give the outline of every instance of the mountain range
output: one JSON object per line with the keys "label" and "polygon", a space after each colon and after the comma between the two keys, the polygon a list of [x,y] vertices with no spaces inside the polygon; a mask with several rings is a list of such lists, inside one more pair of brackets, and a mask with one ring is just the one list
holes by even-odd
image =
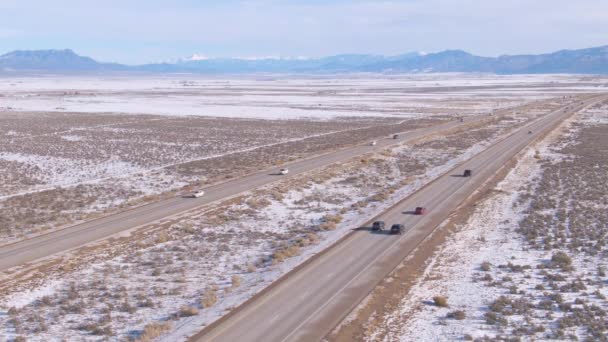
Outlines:
{"label": "mountain range", "polygon": [[309,59],[271,58],[250,59],[228,58],[197,58],[169,63],[161,63],[132,66],[115,63],[103,63],[88,57],[80,56],[70,49],[58,50],[13,51],[0,56],[0,74],[30,73],[43,74],[116,73],[184,73],[217,74],[272,73],[354,73],[364,72],[385,73],[477,72],[503,74],[532,74],[555,73],[608,74],[608,46],[576,50],[564,50],[551,53],[535,55],[505,55],[498,57],[481,57],[459,50],[448,50],[431,54],[411,53],[394,56],[359,54],[348,54]]}

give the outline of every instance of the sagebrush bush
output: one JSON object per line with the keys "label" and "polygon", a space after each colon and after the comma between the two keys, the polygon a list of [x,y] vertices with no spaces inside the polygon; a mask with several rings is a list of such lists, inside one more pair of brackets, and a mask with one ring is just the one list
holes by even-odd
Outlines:
{"label": "sagebrush bush", "polygon": [[156,241],[158,243],[164,243],[168,241],[169,239],[169,237],[167,233],[166,232],[162,232],[158,234]]}
{"label": "sagebrush bush", "polygon": [[217,292],[217,288],[215,287],[210,287],[205,290],[205,291],[201,299],[201,306],[204,308],[208,308],[216,304],[218,300]]}
{"label": "sagebrush bush", "polygon": [[447,315],[448,318],[452,318],[458,320],[463,320],[466,318],[466,314],[464,311],[460,310],[456,310],[449,313]]}
{"label": "sagebrush bush", "polygon": [[339,214],[335,214],[337,215],[326,215],[323,220],[325,222],[330,222],[335,224],[339,224],[342,221],[343,217]]}
{"label": "sagebrush bush", "polygon": [[569,255],[564,252],[560,251],[556,252],[551,258],[551,266],[559,268],[565,271],[571,271],[572,269],[572,260]]}
{"label": "sagebrush bush", "polygon": [[448,307],[448,301],[447,297],[441,296],[434,296],[433,299],[434,304],[439,307]]}
{"label": "sagebrush bush", "polygon": [[141,342],[150,342],[161,336],[164,333],[171,329],[171,322],[155,322],[146,325],[143,329],[141,334],[133,339],[134,341]]}
{"label": "sagebrush bush", "polygon": [[236,288],[240,286],[242,281],[242,278],[238,275],[234,274],[236,275],[232,275],[231,280],[231,286],[234,288]]}
{"label": "sagebrush bush", "polygon": [[508,324],[507,320],[503,317],[500,316],[493,312],[488,312],[483,315],[487,324],[492,325],[500,325],[505,326]]}
{"label": "sagebrush bush", "polygon": [[179,310],[179,316],[182,317],[188,317],[197,315],[199,312],[197,308],[196,307],[188,306],[182,306]]}
{"label": "sagebrush bush", "polygon": [[484,272],[489,272],[491,269],[491,264],[489,262],[485,261],[483,262],[482,262],[481,266],[481,270],[486,271]]}

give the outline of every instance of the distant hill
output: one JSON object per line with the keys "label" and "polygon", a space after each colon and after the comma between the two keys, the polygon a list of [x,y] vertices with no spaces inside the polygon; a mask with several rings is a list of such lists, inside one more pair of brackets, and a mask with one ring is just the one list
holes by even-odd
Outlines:
{"label": "distant hill", "polygon": [[88,57],[79,56],[73,51],[69,49],[63,50],[44,50],[26,51],[18,50],[0,56],[0,70],[6,71],[33,72],[84,72],[108,70],[126,70],[129,68],[119,64],[107,63],[100,63]]}
{"label": "distant hill", "polygon": [[88,73],[111,72],[164,73],[236,74],[251,73],[349,73],[362,72],[395,73],[466,72],[479,72],[505,74],[579,73],[584,74],[608,74],[608,46],[594,48],[575,50],[564,50],[548,54],[503,56],[497,58],[476,56],[460,50],[449,50],[432,54],[412,53],[395,56],[389,56],[358,54],[349,54],[310,59],[272,58],[250,59],[226,58],[198,58],[183,60],[173,63],[150,64],[135,66],[129,66],[113,63],[100,63],[88,57],[79,56],[71,50],[14,51],[0,56],[0,73]]}

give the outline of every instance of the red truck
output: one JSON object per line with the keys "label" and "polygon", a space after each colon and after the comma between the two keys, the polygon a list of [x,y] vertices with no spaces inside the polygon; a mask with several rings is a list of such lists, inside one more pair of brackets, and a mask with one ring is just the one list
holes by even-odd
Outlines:
{"label": "red truck", "polygon": [[415,215],[422,215],[426,214],[427,210],[427,208],[423,207],[416,207],[415,211]]}

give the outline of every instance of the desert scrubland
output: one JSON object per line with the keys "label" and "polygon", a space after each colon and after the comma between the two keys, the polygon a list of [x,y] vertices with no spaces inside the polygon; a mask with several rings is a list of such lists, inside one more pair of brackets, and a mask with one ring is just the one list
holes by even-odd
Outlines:
{"label": "desert scrubland", "polygon": [[[444,76],[405,76],[392,78],[219,80],[154,79],[127,83],[114,80],[11,79],[1,83],[0,144],[0,240],[5,243],[182,192],[296,159],[464,116],[485,115],[512,107],[486,125],[473,126],[395,147],[281,181],[90,246],[31,265],[3,272],[0,288],[0,332],[9,339],[46,340],[120,340],[183,339],[237,306],[285,273],[445,171],[530,120],[563,105],[563,96],[600,91],[606,80],[573,76]],[[495,222],[516,227],[511,230],[473,223],[465,232],[486,227],[487,232],[469,232],[469,240],[456,239],[448,247],[472,253],[470,246],[495,252],[495,244],[504,241],[530,253],[543,253],[545,259],[535,259],[523,253],[486,254],[460,265],[471,275],[462,279],[484,289],[488,303],[464,306],[447,288],[433,295],[448,297],[449,310],[426,305],[423,311],[448,330],[482,326],[483,332],[463,330],[451,333],[459,338],[512,333],[516,328],[509,318],[536,314],[535,307],[509,316],[505,310],[489,311],[486,307],[504,295],[513,302],[528,294],[526,283],[558,273],[565,277],[530,293],[535,296],[578,281],[589,288],[586,306],[602,306],[594,292],[601,276],[575,273],[589,268],[576,263],[595,256],[587,239],[598,239],[601,214],[585,216],[575,237],[569,228],[547,230],[550,203],[560,203],[566,217],[572,216],[571,201],[557,200],[555,190],[580,195],[579,205],[588,205],[599,192],[574,191],[578,172],[593,172],[595,165],[585,162],[586,167],[570,174],[570,182],[541,185],[544,173],[538,171],[533,183],[526,177],[512,181],[523,195],[509,197],[513,204],[501,205],[510,216]],[[603,118],[604,106],[586,113],[559,145],[567,152],[541,146],[526,159],[534,170],[546,170],[560,162],[570,162],[585,151],[582,131],[601,136],[601,125],[589,118]],[[405,339],[414,319],[392,318],[401,312],[384,316],[390,331],[371,332],[370,339],[391,336]],[[563,243],[575,247],[563,249],[568,271],[549,261]],[[571,300],[563,293],[563,303],[554,304],[553,321],[563,318],[557,306]],[[528,207],[538,207],[542,218],[524,215]],[[444,317],[458,310],[465,312],[465,321]],[[424,292],[424,300],[432,300],[432,290],[415,290]],[[537,196],[539,187],[547,189],[547,195]],[[488,321],[486,311],[495,314],[495,321]],[[545,333],[560,333],[547,325]],[[571,334],[573,329],[563,327],[562,334]],[[428,334],[438,332],[427,326]]]}
{"label": "desert scrubland", "polygon": [[[0,243],[6,243],[75,223],[183,191],[282,163],[388,135],[396,131],[404,131],[460,117],[521,105],[533,100],[563,96],[568,92],[602,90],[602,80],[555,77],[494,77],[460,77],[419,76],[388,79],[362,78],[340,79],[281,79],[245,80],[149,78],[124,79],[42,78],[0,79],[1,134],[0,151]],[[110,108],[97,108],[101,102]],[[183,113],[180,106],[190,109]]]}
{"label": "desert scrubland", "polygon": [[322,121],[292,120],[268,120],[192,117],[167,117],[142,115],[65,113],[0,113],[4,133],[1,138],[0,166],[2,183],[0,191],[0,241],[8,242],[115,211],[156,200],[160,197],[187,191],[191,188],[213,183],[265,168],[300,157],[304,157],[390,133],[397,129],[408,130],[441,121],[441,119],[411,120],[403,124],[392,119],[378,118]]}

